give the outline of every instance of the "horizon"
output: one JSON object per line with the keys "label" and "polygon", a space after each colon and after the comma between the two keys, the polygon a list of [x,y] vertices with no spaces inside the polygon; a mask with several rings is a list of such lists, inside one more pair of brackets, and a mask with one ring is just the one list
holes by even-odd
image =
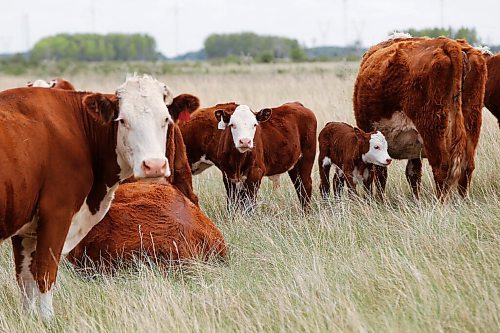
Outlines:
{"label": "horizon", "polygon": [[[72,3],[61,0],[54,0],[49,4],[28,0],[21,3],[8,3],[0,5],[0,9],[6,18],[0,22],[0,54],[26,52],[40,39],[62,33],[94,33],[98,34],[119,33],[138,33],[151,35],[157,42],[157,51],[170,58],[203,49],[203,41],[211,34],[221,34],[247,32],[295,39],[306,48],[326,46],[348,46],[359,40],[365,48],[387,38],[392,31],[406,31],[410,28],[418,29],[440,27],[457,29],[461,27],[475,28],[484,45],[500,45],[500,31],[496,26],[495,14],[500,8],[500,3],[492,0],[482,0],[473,6],[468,1],[432,0],[409,1],[385,0],[374,1],[352,0],[294,0],[290,1],[278,0],[272,2],[256,0],[250,4],[241,0],[214,0],[208,3],[197,0],[178,1],[144,0],[140,8],[147,8],[145,12],[137,11],[137,3],[132,0],[98,2],[89,0]],[[414,15],[421,12],[426,15]],[[114,13],[110,20],[109,13]]]}

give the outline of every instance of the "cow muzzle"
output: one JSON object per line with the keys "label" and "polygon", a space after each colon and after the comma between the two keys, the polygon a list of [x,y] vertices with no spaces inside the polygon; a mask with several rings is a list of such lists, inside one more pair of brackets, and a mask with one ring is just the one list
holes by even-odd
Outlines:
{"label": "cow muzzle", "polygon": [[151,159],[143,160],[141,167],[145,177],[147,178],[168,177],[170,174],[166,159],[156,158]]}

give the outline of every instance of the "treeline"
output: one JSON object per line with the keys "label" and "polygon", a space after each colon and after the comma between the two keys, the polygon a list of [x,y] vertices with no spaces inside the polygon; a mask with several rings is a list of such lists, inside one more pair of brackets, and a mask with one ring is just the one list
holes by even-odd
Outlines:
{"label": "treeline", "polygon": [[44,38],[37,42],[31,51],[31,57],[33,61],[48,60],[98,61],[131,61],[135,60],[146,61],[157,60],[156,43],[154,38],[148,35],[142,34],[109,34],[105,35],[93,34],[59,34],[51,37]]}
{"label": "treeline", "polygon": [[305,49],[300,46],[297,40],[282,37],[272,36],[263,36],[248,32],[243,33],[225,34],[212,34],[204,41],[204,50],[208,59],[223,58],[234,56],[241,57],[250,57],[254,60],[260,62],[270,62],[276,59],[282,59],[287,58],[296,61],[301,61],[306,59]]}
{"label": "treeline", "polygon": [[432,28],[417,29],[411,28],[406,31],[414,37],[437,37],[444,36],[455,39],[467,39],[468,43],[474,46],[481,44],[481,40],[479,37],[475,28],[470,28],[462,27],[456,30],[450,27],[446,28],[441,28],[436,27]]}

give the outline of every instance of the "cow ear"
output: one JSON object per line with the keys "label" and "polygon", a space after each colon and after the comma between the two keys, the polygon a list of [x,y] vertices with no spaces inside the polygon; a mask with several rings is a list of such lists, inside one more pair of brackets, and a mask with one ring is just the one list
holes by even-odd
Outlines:
{"label": "cow ear", "polygon": [[255,114],[256,118],[259,123],[262,122],[264,122],[270,119],[272,113],[272,109],[268,108],[264,108]]}
{"label": "cow ear", "polygon": [[362,137],[362,134],[360,129],[356,127],[352,128],[354,129],[354,133],[356,137],[357,139],[358,137],[358,139]]}
{"label": "cow ear", "polygon": [[221,109],[215,111],[215,116],[218,121],[218,129],[221,130],[225,129],[227,126],[230,120],[230,116],[225,110]]}
{"label": "cow ear", "polygon": [[199,100],[196,96],[188,94],[183,94],[176,96],[173,100],[172,104],[168,108],[169,112],[174,122],[180,121],[181,122],[190,120],[190,114],[199,108],[200,104]]}
{"label": "cow ear", "polygon": [[173,102],[174,97],[173,96],[173,92],[165,83],[164,86],[164,101],[167,106],[170,106]]}
{"label": "cow ear", "polygon": [[117,118],[118,114],[118,98],[114,95],[104,95],[99,93],[96,93],[85,96],[82,102],[84,108],[91,116],[94,120],[103,125],[107,125]]}

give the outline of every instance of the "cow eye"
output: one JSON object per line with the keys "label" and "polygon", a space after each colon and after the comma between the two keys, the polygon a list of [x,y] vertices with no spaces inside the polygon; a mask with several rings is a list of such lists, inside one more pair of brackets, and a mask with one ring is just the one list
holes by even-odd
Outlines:
{"label": "cow eye", "polygon": [[381,148],[378,146],[373,147],[377,150],[379,150]]}

